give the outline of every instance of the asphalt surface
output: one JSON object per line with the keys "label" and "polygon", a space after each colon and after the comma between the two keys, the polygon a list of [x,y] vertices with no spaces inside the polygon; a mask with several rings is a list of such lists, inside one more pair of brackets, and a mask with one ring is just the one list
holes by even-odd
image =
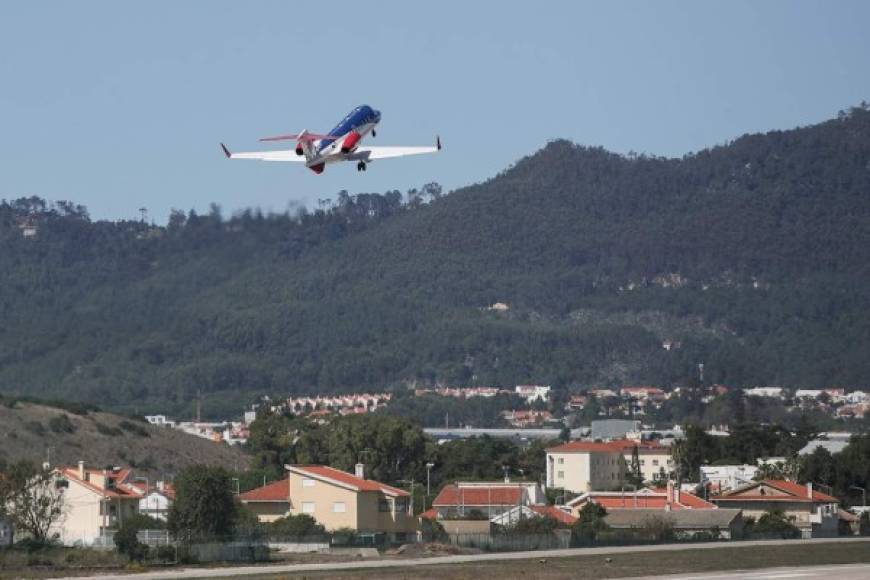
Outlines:
{"label": "asphalt surface", "polygon": [[[210,578],[231,578],[247,576],[294,573],[400,568],[449,564],[520,560],[617,554],[624,553],[701,550],[713,550],[726,548],[757,547],[787,545],[864,542],[870,547],[870,538],[853,537],[853,538],[796,540],[779,540],[705,543],[570,549],[443,556],[426,558],[376,559],[358,561],[325,563],[229,566],[209,568],[203,567],[178,568],[140,573],[111,574],[91,576],[103,580],[156,580]],[[870,579],[870,565],[858,564],[839,566],[825,566],[817,568],[788,568],[722,572],[645,577],[658,580],[723,580],[727,578],[775,580],[827,578],[839,580]],[[75,580],[71,577],[57,580]]]}
{"label": "asphalt surface", "polygon": [[636,577],[633,580],[787,580],[791,579],[804,580],[865,580],[870,579],[870,564],[851,564],[849,565],[839,565],[793,568],[771,568],[748,571],[736,571],[658,576]]}

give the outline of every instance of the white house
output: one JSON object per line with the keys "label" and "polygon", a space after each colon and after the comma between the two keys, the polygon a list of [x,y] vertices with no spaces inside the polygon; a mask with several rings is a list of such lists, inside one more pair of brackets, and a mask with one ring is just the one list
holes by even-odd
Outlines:
{"label": "white house", "polygon": [[517,385],[515,388],[515,393],[519,396],[526,399],[527,403],[532,404],[535,400],[540,400],[545,402],[549,400],[551,388],[550,386],[535,385]]}
{"label": "white house", "polygon": [[710,484],[712,492],[717,493],[734,489],[753,482],[758,470],[756,465],[743,464],[745,465],[738,465],[701,466],[701,485]]}
{"label": "white house", "polygon": [[91,545],[106,535],[106,530],[118,528],[126,518],[137,513],[142,492],[128,481],[131,475],[131,469],[86,469],[84,461],[80,461],[77,467],[60,467],[55,470],[55,486],[63,495],[61,517],[52,531],[60,536],[61,542],[65,545]]}
{"label": "white house", "polygon": [[157,481],[154,487],[148,490],[146,494],[142,496],[139,502],[139,513],[145,515],[164,521],[168,521],[168,514],[175,497],[175,491],[172,485],[166,484],[162,481]]}
{"label": "white house", "polygon": [[753,387],[755,388],[744,389],[745,396],[750,397],[760,397],[777,398],[781,399],[784,398],[784,389],[780,387]]}

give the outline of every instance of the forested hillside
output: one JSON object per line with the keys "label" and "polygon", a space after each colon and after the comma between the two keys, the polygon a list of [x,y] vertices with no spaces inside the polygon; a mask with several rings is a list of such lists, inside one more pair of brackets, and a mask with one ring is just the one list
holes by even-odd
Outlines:
{"label": "forested hillside", "polygon": [[[384,388],[413,381],[486,384],[548,383],[566,388],[634,382],[668,385],[684,382],[704,363],[705,380],[737,385],[764,384],[867,386],[870,378],[870,190],[870,110],[863,105],[817,126],[750,136],[679,159],[622,156],[557,140],[490,180],[443,195],[432,183],[421,192],[349,195],[342,191],[331,206],[295,215],[263,215],[253,210],[226,219],[216,207],[208,216],[174,212],[166,228],[131,222],[91,222],[84,207],[29,198],[0,204],[0,390],[98,402],[105,407],[172,410],[186,409],[198,390],[204,392],[206,413],[225,413],[253,394]],[[506,312],[485,309],[496,301],[510,305]]]}

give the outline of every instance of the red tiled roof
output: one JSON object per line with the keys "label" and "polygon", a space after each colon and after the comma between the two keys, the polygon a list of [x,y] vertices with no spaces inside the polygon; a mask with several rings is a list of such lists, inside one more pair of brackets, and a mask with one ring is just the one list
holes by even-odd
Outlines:
{"label": "red tiled roof", "polygon": [[[570,505],[580,505],[590,500],[608,509],[664,509],[668,506],[667,495],[667,490],[663,488],[656,489],[645,489],[637,493],[631,492],[622,493],[618,492],[591,492],[572,501]],[[716,505],[688,492],[679,493],[679,502],[670,502],[670,508],[674,510],[689,509],[717,509]]]}
{"label": "red tiled roof", "polygon": [[[839,499],[813,489],[811,498],[806,485],[784,480],[763,480],[746,487],[728,492],[715,498],[714,501],[790,501],[834,503],[839,503]],[[764,495],[756,491],[761,484],[765,484],[788,494],[787,496]]]}
{"label": "red tiled roof", "polygon": [[[714,509],[716,508],[715,504],[711,503],[696,495],[682,490],[679,494],[680,499],[679,503],[688,508],[699,509]],[[656,488],[654,492],[663,494],[666,498],[667,492],[667,488]]]}
{"label": "red tiled roof", "polygon": [[570,525],[574,524],[578,518],[554,506],[530,506],[531,510],[546,517],[550,517],[562,523]]}
{"label": "red tiled roof", "polygon": [[436,520],[438,515],[437,509],[431,507],[430,509],[420,514],[420,517],[424,519]]}
{"label": "red tiled roof", "polygon": [[508,487],[498,486],[486,487],[482,486],[468,487],[461,487],[454,485],[447,485],[441,491],[431,505],[439,507],[458,506],[462,505],[467,506],[522,505],[524,489],[518,486]]}
{"label": "red tiled roof", "polygon": [[661,444],[656,441],[646,441],[640,442],[628,439],[623,439],[606,442],[578,441],[572,441],[547,449],[547,452],[599,452],[622,453],[631,450],[634,446],[638,447],[639,451],[648,450],[656,450],[665,448]]}
{"label": "red tiled roof", "polygon": [[242,502],[285,502],[289,503],[289,481],[286,479],[270,483],[264,486],[250,490],[240,495],[239,498]]}
{"label": "red tiled roof", "polygon": [[375,491],[384,493],[394,496],[409,496],[409,492],[372,480],[359,478],[352,474],[328,466],[318,465],[294,465],[289,467],[302,473],[316,477],[314,478],[327,479],[354,488],[359,491]]}
{"label": "red tiled roof", "polygon": [[105,489],[98,486],[91,481],[82,480],[79,476],[79,471],[78,467],[60,467],[56,471],[67,479],[76,482],[85,487],[105,497],[112,498],[142,498],[143,492],[133,485],[126,482],[133,471],[129,468],[125,468],[115,472],[104,473],[106,470],[88,469],[85,470],[88,477],[98,476],[103,477],[108,477],[114,481],[115,485],[113,489]]}

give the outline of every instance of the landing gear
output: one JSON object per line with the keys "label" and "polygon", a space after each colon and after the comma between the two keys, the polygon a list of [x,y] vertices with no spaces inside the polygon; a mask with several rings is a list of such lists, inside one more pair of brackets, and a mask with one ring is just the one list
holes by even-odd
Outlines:
{"label": "landing gear", "polygon": [[376,130],[374,129],[372,129],[371,133],[372,137],[376,137]]}
{"label": "landing gear", "polygon": [[366,171],[367,167],[366,163],[363,161],[359,161],[357,165],[357,168],[358,172],[361,171]]}

